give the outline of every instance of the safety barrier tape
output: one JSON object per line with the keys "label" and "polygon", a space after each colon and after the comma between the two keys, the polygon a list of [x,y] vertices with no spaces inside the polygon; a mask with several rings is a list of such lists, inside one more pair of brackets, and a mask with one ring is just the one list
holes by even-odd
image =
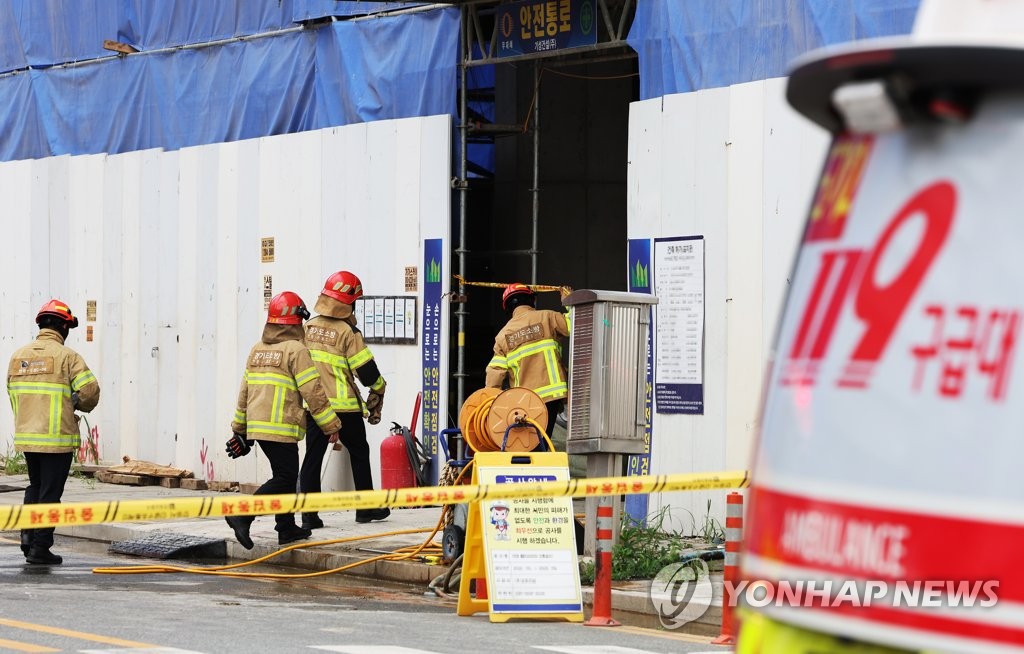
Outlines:
{"label": "safety barrier tape", "polygon": [[549,482],[467,485],[379,490],[277,495],[228,495],[54,504],[12,505],[0,506],[0,530],[79,526],[103,523],[183,519],[228,516],[307,512],[467,503],[487,499],[504,499],[569,496],[578,498],[612,495],[743,488],[748,485],[749,477],[746,471],[584,479]]}
{"label": "safety barrier tape", "polygon": [[[472,286],[488,288],[494,288],[505,289],[509,284],[505,283],[491,282],[483,282],[469,281],[457,273],[452,276],[463,286]],[[571,287],[565,286],[546,285],[534,284],[526,284],[527,287],[536,292],[542,292],[565,291],[565,294],[572,291]]]}

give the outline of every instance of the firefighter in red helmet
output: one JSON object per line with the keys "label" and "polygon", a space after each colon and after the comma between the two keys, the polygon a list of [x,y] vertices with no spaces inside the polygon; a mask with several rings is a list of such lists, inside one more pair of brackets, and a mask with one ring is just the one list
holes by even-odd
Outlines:
{"label": "firefighter in red helmet", "polygon": [[[232,458],[243,456],[251,450],[251,442],[256,440],[270,463],[273,476],[255,491],[255,495],[294,493],[298,482],[299,465],[298,442],[303,439],[307,425],[307,412],[302,408],[305,401],[311,419],[332,443],[337,441],[340,422],[332,410],[317,370],[303,341],[303,320],[310,315],[300,297],[293,292],[282,292],[271,300],[261,341],[252,348],[249,354],[231,427],[233,434],[225,449]],[[296,525],[294,514],[277,514],[275,518],[279,544],[285,544],[311,537],[311,532]],[[249,550],[254,546],[249,532],[254,516],[227,516],[227,521],[241,544]]]}
{"label": "firefighter in red helmet", "polygon": [[[328,276],[314,309],[318,314],[306,324],[306,343],[321,375],[332,407],[343,425],[340,440],[349,452],[355,490],[373,490],[373,483],[370,462],[370,453],[363,417],[373,426],[380,422],[386,383],[379,371],[373,356],[363,339],[353,314],[353,304],[364,293],[359,277],[348,271],[340,271]],[[310,424],[307,431],[306,450],[300,474],[300,491],[305,492],[321,492],[320,470],[329,443],[316,425]],[[364,523],[387,518],[391,512],[387,508],[356,510],[355,522]],[[317,513],[303,513],[303,526],[310,529],[323,527],[323,523]],[[365,403],[355,383],[356,378],[369,391]]]}
{"label": "firefighter in red helmet", "polygon": [[[10,360],[7,383],[14,415],[14,450],[24,453],[29,475],[29,483],[24,496],[24,504],[59,503],[75,452],[80,446],[79,418],[75,411],[89,412],[98,404],[100,392],[99,384],[81,356],[64,345],[71,329],[78,326],[78,321],[66,303],[55,299],[45,303],[35,318],[40,330],[36,340],[16,351]],[[21,549],[30,564],[61,564],[63,558],[51,552],[54,528],[21,531]]]}
{"label": "firefighter in red helmet", "polygon": [[502,389],[506,383],[511,387],[524,387],[534,391],[546,403],[548,411],[548,435],[553,430],[558,413],[562,410],[567,391],[566,373],[561,361],[561,346],[557,338],[569,336],[569,315],[550,310],[535,309],[536,294],[523,283],[512,283],[505,288],[502,298],[502,306],[509,320],[496,336],[493,350],[494,354],[487,367],[485,386]]}

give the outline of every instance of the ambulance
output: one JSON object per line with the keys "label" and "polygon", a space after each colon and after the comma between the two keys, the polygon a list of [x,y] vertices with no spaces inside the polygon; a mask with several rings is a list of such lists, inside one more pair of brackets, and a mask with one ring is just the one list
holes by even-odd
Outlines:
{"label": "ambulance", "polygon": [[924,0],[911,36],[860,42],[813,53],[793,64],[786,95],[793,108],[834,134],[794,265],[766,384],[743,545],[737,652],[771,654],[842,652],[1024,652],[1024,249],[1024,0]]}

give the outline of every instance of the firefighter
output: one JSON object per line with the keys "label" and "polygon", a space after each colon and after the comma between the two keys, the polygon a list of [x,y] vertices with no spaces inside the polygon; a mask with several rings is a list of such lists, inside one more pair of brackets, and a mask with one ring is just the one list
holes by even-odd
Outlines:
{"label": "firefighter", "polygon": [[546,403],[548,411],[547,432],[550,436],[567,395],[566,373],[561,361],[561,346],[557,337],[569,337],[569,315],[550,310],[536,310],[535,305],[536,295],[527,285],[513,282],[504,289],[501,306],[510,319],[495,337],[494,354],[487,367],[485,386],[500,389],[507,383],[511,387],[524,387],[533,391]]}
{"label": "firefighter", "polygon": [[[299,296],[291,291],[275,295],[269,304],[267,321],[261,339],[249,353],[231,428],[233,432],[226,449],[231,459],[243,456],[250,452],[252,440],[258,442],[271,465],[272,477],[257,490],[254,495],[295,493],[299,470],[298,442],[304,438],[308,414],[303,408],[303,400],[309,408],[308,413],[329,442],[336,442],[341,424],[332,410],[317,370],[303,342],[303,319],[309,318],[309,313]],[[297,526],[294,513],[275,515],[279,544],[283,545],[311,537],[311,531]],[[229,516],[225,519],[232,528],[239,543],[249,550],[254,546],[249,532],[254,516]]]}
{"label": "firefighter", "polygon": [[[365,344],[353,314],[353,304],[364,293],[359,278],[349,271],[339,271],[329,276],[314,308],[318,315],[306,324],[306,343],[322,377],[333,409],[341,420],[342,428],[340,440],[349,452],[355,490],[372,490],[373,486],[367,438],[363,420],[365,408],[366,421],[375,426],[380,422],[386,383],[379,371],[372,353]],[[310,424],[307,430],[306,452],[300,474],[301,492],[321,492],[320,468],[329,443],[318,426]],[[388,508],[356,510],[355,521],[361,523],[385,519],[391,514]],[[318,513],[303,513],[303,526],[312,529],[324,527]],[[369,390],[365,404],[355,382],[356,378]]]}
{"label": "firefighter", "polygon": [[[24,496],[24,504],[59,503],[75,452],[80,446],[79,418],[74,411],[90,412],[98,404],[100,392],[99,384],[81,356],[64,345],[70,330],[78,326],[78,321],[65,302],[53,299],[44,304],[36,316],[39,332],[35,341],[17,350],[10,360],[7,384],[14,416],[14,450],[24,453],[29,475],[29,483]],[[28,563],[58,565],[62,563],[62,557],[51,552],[54,528],[21,531],[21,548]]]}

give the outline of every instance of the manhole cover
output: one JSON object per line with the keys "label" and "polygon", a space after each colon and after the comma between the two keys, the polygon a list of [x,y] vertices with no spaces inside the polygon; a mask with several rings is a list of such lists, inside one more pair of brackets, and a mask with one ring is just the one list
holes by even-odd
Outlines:
{"label": "manhole cover", "polygon": [[227,559],[226,541],[222,539],[156,532],[135,539],[110,543],[109,552],[158,559]]}

